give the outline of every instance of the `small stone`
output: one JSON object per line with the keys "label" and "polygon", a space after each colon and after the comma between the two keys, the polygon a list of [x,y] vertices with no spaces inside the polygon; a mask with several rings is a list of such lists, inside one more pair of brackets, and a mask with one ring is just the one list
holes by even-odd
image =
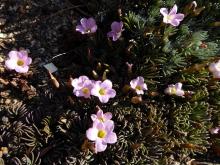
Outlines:
{"label": "small stone", "polygon": [[6,99],[5,102],[6,106],[7,105],[11,103],[11,100],[10,99]]}

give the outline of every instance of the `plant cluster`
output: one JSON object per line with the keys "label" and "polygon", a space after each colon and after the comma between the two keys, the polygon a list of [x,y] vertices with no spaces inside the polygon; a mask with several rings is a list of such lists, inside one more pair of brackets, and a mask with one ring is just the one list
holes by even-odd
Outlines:
{"label": "plant cluster", "polygon": [[[4,149],[4,154],[0,158],[1,162],[8,164],[99,164],[138,164],[142,165],[153,164],[157,165],[185,164],[189,163],[190,159],[199,154],[205,154],[215,151],[216,155],[220,154],[219,132],[220,87],[219,80],[220,76],[219,47],[219,22],[215,19],[219,18],[220,2],[173,0],[140,0],[134,1],[124,0],[102,1],[92,0],[88,2],[82,1],[78,2],[85,7],[81,9],[91,13],[87,17],[81,16],[75,24],[70,24],[74,30],[75,43],[69,42],[70,54],[60,56],[54,62],[58,69],[57,74],[50,71],[47,77],[51,84],[35,90],[27,83],[42,73],[30,74],[32,62],[31,52],[29,56],[26,50],[10,51],[6,60],[0,64],[6,69],[2,73],[10,82],[4,84],[5,88],[12,87],[19,91],[21,86],[22,92],[32,96],[27,98],[24,95],[24,102],[14,103],[1,109],[0,113],[2,117],[0,141]],[[36,106],[36,111],[29,111],[28,106]]]}

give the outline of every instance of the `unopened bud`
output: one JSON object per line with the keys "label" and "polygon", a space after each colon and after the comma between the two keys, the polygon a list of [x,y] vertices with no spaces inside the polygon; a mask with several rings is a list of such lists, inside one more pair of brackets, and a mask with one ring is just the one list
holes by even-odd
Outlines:
{"label": "unopened bud", "polygon": [[96,71],[94,70],[93,69],[92,74],[95,79],[99,79],[97,78],[99,77]]}
{"label": "unopened bud", "polygon": [[142,97],[140,96],[134,96],[133,98],[132,96],[131,102],[134,104],[138,104],[142,102]]}
{"label": "unopened bud", "polygon": [[59,88],[60,85],[58,81],[52,74],[52,73],[49,72],[49,75],[52,83],[54,87]]}

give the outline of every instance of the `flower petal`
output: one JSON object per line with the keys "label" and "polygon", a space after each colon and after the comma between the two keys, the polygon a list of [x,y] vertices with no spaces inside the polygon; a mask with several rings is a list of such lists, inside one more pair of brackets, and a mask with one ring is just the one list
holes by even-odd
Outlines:
{"label": "flower petal", "polygon": [[76,31],[82,32],[81,33],[81,34],[85,34],[86,33],[84,27],[80,25],[77,25],[76,27]]}
{"label": "flower petal", "polygon": [[109,96],[107,95],[102,95],[104,96],[99,96],[99,99],[101,103],[107,103],[109,100]]}
{"label": "flower petal", "polygon": [[109,89],[107,92],[108,97],[113,98],[116,96],[116,91],[113,89]]}
{"label": "flower petal", "polygon": [[118,33],[122,31],[123,23],[122,22],[118,22],[114,21],[111,25],[111,28],[113,32]]}
{"label": "flower petal", "polygon": [[23,73],[27,73],[29,68],[28,66],[21,66],[23,67],[19,66],[16,66],[15,69],[16,72]]}
{"label": "flower petal", "polygon": [[89,140],[94,141],[97,139],[98,131],[98,129],[94,127],[95,128],[89,128],[86,132],[86,136]]}
{"label": "flower petal", "polygon": [[117,138],[116,133],[112,132],[111,132],[105,137],[106,138],[102,140],[106,143],[112,144],[117,142]]}
{"label": "flower petal", "polygon": [[102,118],[103,116],[103,112],[100,108],[97,113],[97,118]]}
{"label": "flower petal", "polygon": [[102,140],[96,140],[95,145],[95,152],[97,153],[98,152],[102,152],[106,150],[107,146],[107,145],[105,142],[104,144]]}
{"label": "flower petal", "polygon": [[138,80],[134,79],[130,81],[130,84],[131,88],[135,89],[137,85],[137,81]]}
{"label": "flower petal", "polygon": [[112,113],[108,112],[104,114],[104,118],[107,120],[110,120],[112,117]]}
{"label": "flower petal", "polygon": [[111,81],[107,79],[107,80],[104,81],[101,85],[101,87],[105,89],[109,89],[112,88],[112,82]]}
{"label": "flower petal", "polygon": [[173,15],[177,13],[177,6],[176,3],[170,11],[169,15]]}
{"label": "flower petal", "polygon": [[8,55],[10,58],[11,59],[17,60],[18,58],[18,51],[10,51]]}
{"label": "flower petal", "polygon": [[168,9],[166,8],[162,8],[161,7],[160,12],[163,16],[167,16],[168,14]]}
{"label": "flower petal", "polygon": [[82,29],[87,29],[87,20],[89,19],[85,18],[83,18],[80,20],[81,26],[84,28]]}
{"label": "flower petal", "polygon": [[181,22],[176,19],[172,19],[170,22],[170,24],[174,26],[178,26],[180,23]]}
{"label": "flower petal", "polygon": [[182,86],[182,83],[177,83],[176,82],[175,87],[177,90],[181,90]]}
{"label": "flower petal", "polygon": [[87,28],[91,29],[92,28],[96,26],[96,22],[93,18],[89,18],[87,21]]}
{"label": "flower petal", "polygon": [[181,21],[184,19],[184,14],[176,14],[174,17],[174,19],[178,19],[176,20]]}
{"label": "flower petal", "polygon": [[5,64],[7,68],[11,70],[15,69],[15,68],[17,65],[17,60],[11,59],[9,59],[5,61]]}

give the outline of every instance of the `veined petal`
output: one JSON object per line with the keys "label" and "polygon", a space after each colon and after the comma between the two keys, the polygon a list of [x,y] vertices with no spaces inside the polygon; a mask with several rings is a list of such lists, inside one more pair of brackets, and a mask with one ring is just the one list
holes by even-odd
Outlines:
{"label": "veined petal", "polygon": [[87,28],[91,29],[92,27],[96,26],[96,22],[93,18],[89,18],[88,20],[87,18]]}
{"label": "veined petal", "polygon": [[174,17],[174,19],[178,19],[176,20],[181,21],[184,19],[184,14],[176,14]]}
{"label": "veined petal", "polygon": [[87,18],[83,18],[80,20],[81,26],[84,28],[82,29],[87,29]]}
{"label": "veined petal", "polygon": [[168,9],[166,8],[162,8],[161,7],[160,12],[163,16],[167,16],[168,14]]}
{"label": "veined petal", "polygon": [[177,6],[176,3],[170,11],[169,15],[173,15],[177,13]]}
{"label": "veined petal", "polygon": [[169,23],[174,26],[178,26],[180,23],[181,22],[176,19],[172,19]]}

